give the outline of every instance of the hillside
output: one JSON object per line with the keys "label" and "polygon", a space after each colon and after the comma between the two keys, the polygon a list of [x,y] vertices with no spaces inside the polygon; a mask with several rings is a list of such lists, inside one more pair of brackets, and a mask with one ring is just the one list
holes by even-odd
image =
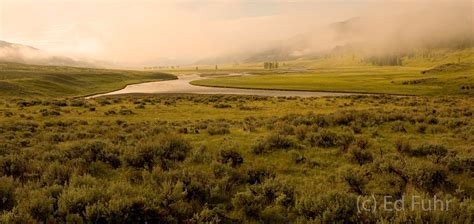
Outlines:
{"label": "hillside", "polygon": [[0,62],[0,96],[31,96],[54,97],[79,96],[115,90],[123,87],[128,84],[148,81],[152,81],[174,79],[175,76],[168,74],[156,72],[151,72],[120,70],[97,69],[87,68],[67,67],[51,66],[29,65],[14,63],[8,63]]}
{"label": "hillside", "polygon": [[58,56],[31,46],[8,42],[0,40],[0,62],[9,62],[29,64],[42,65],[66,66],[85,67],[94,67],[98,66],[95,63],[82,61],[63,56]]}
{"label": "hillside", "polygon": [[448,49],[453,50],[468,49],[474,47],[474,42],[472,26],[472,17],[459,16],[456,20],[452,21],[455,25],[447,27],[438,26],[429,21],[429,18],[435,19],[435,15],[420,18],[416,15],[413,22],[408,18],[400,18],[386,15],[388,17],[373,16],[357,17],[338,22],[312,27],[303,33],[297,34],[290,38],[268,43],[265,48],[253,48],[242,53],[225,55],[213,58],[199,60],[196,64],[243,63],[251,63],[269,61],[308,60],[318,59],[337,54],[357,54],[361,57],[368,59],[372,57],[387,57],[395,55],[401,57],[407,57],[419,51],[435,51],[439,49]]}

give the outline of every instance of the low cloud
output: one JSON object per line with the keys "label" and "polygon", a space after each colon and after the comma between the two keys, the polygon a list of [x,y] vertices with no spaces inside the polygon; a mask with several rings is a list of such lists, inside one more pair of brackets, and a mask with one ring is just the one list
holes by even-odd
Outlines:
{"label": "low cloud", "polygon": [[[93,1],[55,0],[43,1],[23,0],[19,1],[1,0],[3,4],[0,39],[32,45],[36,47],[71,56],[87,57],[131,65],[158,65],[162,62],[178,64],[195,62],[200,59],[224,55],[252,53],[278,46],[299,46],[291,53],[296,56],[331,49],[336,46],[353,45],[371,52],[397,51],[429,44],[437,44],[457,38],[473,38],[472,1],[347,1],[343,2],[323,1],[300,1],[292,2],[273,0],[263,1],[256,3],[249,1],[151,1],[144,0],[130,1],[113,1],[105,0]],[[328,24],[346,20],[356,17],[346,29],[336,29]],[[304,39],[305,45],[297,43]]]}

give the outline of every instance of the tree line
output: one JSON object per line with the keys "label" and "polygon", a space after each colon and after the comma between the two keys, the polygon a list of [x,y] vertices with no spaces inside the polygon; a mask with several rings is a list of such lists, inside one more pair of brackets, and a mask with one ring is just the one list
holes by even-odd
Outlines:
{"label": "tree line", "polygon": [[274,69],[278,69],[279,67],[279,63],[277,62],[264,62],[264,69],[271,69],[269,70]]}

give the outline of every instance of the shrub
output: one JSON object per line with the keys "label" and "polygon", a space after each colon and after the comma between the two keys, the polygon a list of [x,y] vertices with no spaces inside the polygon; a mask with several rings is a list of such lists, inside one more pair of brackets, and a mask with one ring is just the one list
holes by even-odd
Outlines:
{"label": "shrub", "polygon": [[71,168],[67,166],[61,164],[57,162],[53,162],[55,163],[50,164],[46,170],[43,174],[41,178],[43,183],[46,185],[55,185],[53,184],[63,185],[67,183],[68,182],[72,172]]}
{"label": "shrub", "polygon": [[318,223],[357,223],[362,221],[359,217],[357,207],[357,200],[355,196],[344,193],[332,192],[327,194],[311,195],[305,194],[299,197],[300,199],[296,205],[296,209],[299,215],[303,216],[307,220],[312,220]]}
{"label": "shrub", "polygon": [[222,163],[223,164],[230,164],[233,168],[240,166],[244,161],[241,155],[234,149],[223,149],[219,151],[219,154],[218,161]]}
{"label": "shrub", "polygon": [[288,137],[281,135],[276,134],[274,135],[270,135],[266,140],[267,145],[268,143],[269,148],[282,149],[287,149],[292,147],[295,146],[295,143]]}
{"label": "shrub", "polygon": [[111,103],[110,101],[104,98],[99,98],[96,100],[99,105],[101,106],[110,105]]}
{"label": "shrub", "polygon": [[274,151],[280,149],[288,149],[295,146],[296,144],[288,137],[283,135],[277,134],[273,134],[269,136],[268,136],[262,140],[258,141],[255,145],[252,146],[252,151],[256,154],[260,154],[262,153]]}
{"label": "shrub", "polygon": [[422,124],[418,124],[416,128],[417,132],[421,134],[424,134],[426,132],[427,126],[428,125]]}
{"label": "shrub", "polygon": [[275,178],[275,171],[269,168],[270,167],[266,167],[259,165],[255,165],[247,169],[246,173],[247,175],[247,182],[250,184],[259,184],[263,182],[263,181],[267,179],[271,179]]}
{"label": "shrub", "polygon": [[50,102],[50,105],[59,107],[63,107],[68,106],[67,102],[63,100],[52,100],[54,101]]}
{"label": "shrub", "polygon": [[421,145],[408,151],[408,154],[412,156],[419,157],[424,156],[433,155],[437,157],[445,157],[448,151],[445,147],[441,145],[427,144],[423,144]]}
{"label": "shrub", "polygon": [[206,164],[210,163],[212,160],[212,156],[206,146],[199,146],[201,147],[196,148],[193,150],[191,152],[190,158],[193,163]]}
{"label": "shrub", "polygon": [[268,221],[271,220],[277,220],[285,222],[288,222],[287,218],[284,213],[274,217],[270,217],[272,212],[277,208],[283,208],[279,211],[283,211],[294,206],[295,198],[294,189],[283,183],[273,180],[266,180],[263,184],[250,186],[246,191],[235,194],[232,200],[232,206],[246,217],[246,220],[260,220],[264,219]]}
{"label": "shrub", "polygon": [[263,203],[262,203],[256,199],[258,198],[250,191],[246,191],[244,192],[240,192],[234,195],[232,199],[232,205],[242,213],[244,217],[245,216],[251,219],[257,220],[260,218],[260,214],[264,207]]}
{"label": "shrub", "polygon": [[311,146],[325,147],[331,147],[335,146],[337,141],[337,137],[336,133],[328,131],[324,129],[319,132],[315,133],[309,133],[307,139]]}
{"label": "shrub", "polygon": [[59,116],[60,114],[60,112],[56,111],[50,111],[46,109],[41,109],[40,111],[43,117],[44,116]]}
{"label": "shrub", "polygon": [[299,125],[301,126],[297,126],[294,131],[296,136],[299,141],[301,141],[305,140],[306,137],[309,131],[309,128],[305,125]]}
{"label": "shrub", "polygon": [[78,143],[74,145],[66,151],[66,155],[70,158],[83,158],[86,162],[90,163],[98,161],[101,161],[110,165],[116,168],[120,166],[120,161],[118,153],[112,149],[109,148],[105,142],[99,141],[84,141]]}
{"label": "shrub", "polygon": [[71,106],[76,107],[82,107],[86,105],[86,102],[82,100],[75,100],[71,102]]}
{"label": "shrub", "polygon": [[412,181],[418,188],[423,190],[432,194],[445,187],[449,187],[449,184],[447,178],[448,177],[447,172],[443,167],[430,163],[424,162],[413,166],[410,173],[410,177]]}
{"label": "shrub", "polygon": [[362,129],[361,125],[357,124],[355,124],[351,125],[351,127],[352,131],[356,134],[360,134],[362,133]]}
{"label": "shrub", "polygon": [[25,100],[21,100],[16,103],[18,107],[27,107],[31,106],[40,105],[42,104],[42,101],[40,100],[28,100],[30,101]]}
{"label": "shrub", "polygon": [[123,155],[124,161],[128,166],[131,166],[137,168],[146,168],[151,169],[155,164],[156,163],[155,158],[159,152],[159,145],[153,145],[150,143],[146,144],[142,144],[136,147],[137,148],[132,148],[126,149]]}
{"label": "shrub", "polygon": [[365,149],[358,147],[351,147],[349,150],[349,154],[351,159],[356,162],[360,165],[366,164],[367,163],[372,162],[373,158],[372,154],[366,149]]}
{"label": "shrub", "polygon": [[[219,214],[215,211],[208,209],[210,208],[205,207],[205,208],[200,211],[199,214],[194,214],[192,219],[190,220],[192,224],[193,223],[221,223],[223,222],[226,217],[224,217],[220,218]],[[232,221],[229,219],[227,220],[224,221]]]}
{"label": "shrub", "polygon": [[310,133],[308,136],[308,141],[312,147],[316,146],[324,148],[334,147],[337,146],[342,146],[344,150],[345,148],[346,150],[349,145],[349,144],[353,142],[354,138],[352,134],[346,133],[338,134],[334,132],[324,129],[319,132],[315,133]]}
{"label": "shrub", "polygon": [[8,211],[12,209],[15,205],[16,204],[15,195],[15,186],[13,178],[9,177],[3,177],[0,177],[0,211]]}
{"label": "shrub", "polygon": [[333,116],[333,121],[334,125],[338,126],[339,125],[347,126],[348,125],[353,121],[355,120],[355,118],[354,111],[345,111],[343,112],[335,113]]}
{"label": "shrub", "polygon": [[233,108],[232,107],[230,104],[225,104],[219,103],[220,104],[216,104],[212,107],[216,108],[221,109],[229,108]]}
{"label": "shrub", "polygon": [[151,142],[141,143],[134,148],[128,148],[124,153],[123,157],[125,162],[130,166],[138,168],[145,168],[150,169],[156,165],[160,165],[162,169],[168,170],[175,161],[183,161],[186,157],[191,148],[190,144],[184,139],[176,135],[160,135],[157,140]]}
{"label": "shrub", "polygon": [[291,161],[295,164],[304,164],[309,168],[313,168],[319,166],[321,165],[317,162],[307,158],[307,157],[303,156],[305,155],[296,151],[292,151],[290,155]]}
{"label": "shrub", "polygon": [[428,124],[438,124],[438,122],[439,122],[437,118],[432,116],[430,116],[424,121]]}
{"label": "shrub", "polygon": [[442,159],[443,162],[451,172],[457,173],[468,172],[474,172],[474,158],[473,156],[463,155],[455,155],[451,154]]}
{"label": "shrub", "polygon": [[376,174],[372,173],[371,175],[373,175],[370,179],[365,188],[368,192],[365,193],[372,195],[389,195],[395,198],[401,198],[406,192],[407,188],[407,182],[396,174],[387,172],[377,172]]}
{"label": "shrub", "polygon": [[28,164],[28,160],[22,156],[18,155],[9,155],[1,157],[0,158],[0,175],[5,176],[10,176],[14,178],[18,178],[23,179],[25,178],[25,174],[28,172],[29,168]]}
{"label": "shrub", "polygon": [[351,170],[345,172],[343,178],[350,188],[352,192],[354,192],[360,195],[365,194],[365,185],[367,182],[367,180],[361,170]]}
{"label": "shrub", "polygon": [[131,110],[129,109],[121,109],[119,112],[120,115],[131,115],[135,113]]}
{"label": "shrub", "polygon": [[230,130],[227,127],[223,126],[217,126],[216,125],[208,127],[207,131],[209,135],[221,135],[230,134]]}
{"label": "shrub", "polygon": [[109,115],[113,115],[118,114],[113,110],[108,110],[108,111],[104,113],[104,114],[108,116]]}
{"label": "shrub", "polygon": [[145,109],[145,104],[140,104],[135,107],[137,109]]}
{"label": "shrub", "polygon": [[395,142],[395,144],[396,148],[399,153],[405,153],[410,151],[411,150],[411,146],[410,142],[406,139],[397,139]]}
{"label": "shrub", "polygon": [[254,111],[261,110],[261,108],[256,106],[242,105],[240,105],[238,106],[239,110],[250,111]]}
{"label": "shrub", "polygon": [[[27,203],[20,207],[19,211],[22,216],[27,216],[27,214],[34,218],[35,222],[46,223],[50,223],[54,221],[55,208],[56,204],[56,199],[57,195],[54,195],[58,189],[61,190],[61,188],[53,187],[44,189],[38,190],[28,192],[28,198],[26,199]],[[26,213],[22,215],[21,213]]]}
{"label": "shrub", "polygon": [[274,125],[274,126],[276,130],[277,130],[279,134],[286,135],[294,135],[295,129],[294,131],[294,126],[284,123],[280,123],[280,122]]}
{"label": "shrub", "polygon": [[391,129],[395,132],[397,132],[406,133],[407,131],[403,123],[398,121],[394,123],[393,122]]}
{"label": "shrub", "polygon": [[58,206],[57,210],[58,214],[64,217],[69,218],[73,218],[80,222],[83,221],[82,215],[86,213],[86,208],[96,203],[101,200],[106,200],[106,191],[98,186],[94,188],[89,187],[85,188],[85,187],[81,188],[69,187],[63,191],[58,199],[57,206]]}
{"label": "shrub", "polygon": [[11,117],[15,114],[14,113],[9,111],[5,111],[4,114],[5,117]]}
{"label": "shrub", "polygon": [[343,151],[347,150],[350,145],[354,140],[354,135],[352,133],[348,132],[344,132],[338,135],[338,140],[337,145],[341,147]]}
{"label": "shrub", "polygon": [[360,138],[356,140],[356,145],[361,149],[367,149],[369,145],[369,140],[364,138]]}
{"label": "shrub", "polygon": [[293,163],[297,164],[301,164],[306,162],[307,160],[307,158],[302,154],[295,151],[292,151],[291,154],[291,159]]}
{"label": "shrub", "polygon": [[51,133],[47,136],[48,142],[50,142],[52,144],[56,144],[64,141],[65,140],[65,136],[63,134],[55,133]]}
{"label": "shrub", "polygon": [[189,132],[187,127],[181,127],[179,128],[178,128],[177,132],[181,134],[188,134]]}
{"label": "shrub", "polygon": [[312,117],[312,124],[316,124],[319,127],[325,127],[329,126],[330,122],[328,117],[320,114],[316,115],[309,115],[311,114],[307,115]]}

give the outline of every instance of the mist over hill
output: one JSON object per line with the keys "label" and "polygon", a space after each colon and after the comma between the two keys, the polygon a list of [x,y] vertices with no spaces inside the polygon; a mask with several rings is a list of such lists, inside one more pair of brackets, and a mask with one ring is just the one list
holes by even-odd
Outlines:
{"label": "mist over hill", "polygon": [[99,67],[100,65],[94,62],[88,62],[74,59],[68,57],[55,55],[45,51],[30,46],[14,43],[3,41],[0,40],[0,62],[11,62],[27,64],[42,65],[68,66],[79,67]]}
{"label": "mist over hill", "polygon": [[431,9],[397,11],[385,14],[377,13],[371,13],[358,17],[313,28],[309,28],[307,32],[297,35],[289,39],[271,43],[269,47],[252,51],[230,54],[198,61],[197,64],[208,64],[230,62],[238,63],[247,62],[278,61],[300,59],[311,59],[334,54],[358,54],[365,57],[395,55],[406,55],[418,50],[426,51],[443,48],[454,49],[462,49],[474,46],[474,28],[472,12],[464,10],[443,11],[439,8],[429,8]]}
{"label": "mist over hill", "polygon": [[[408,1],[379,4],[373,3],[368,4],[361,10],[348,14],[323,5],[286,4],[281,10],[257,16],[244,16],[240,18],[213,17],[200,21],[210,12],[218,12],[222,9],[232,9],[233,4],[218,4],[208,8],[204,4],[201,12],[190,16],[193,11],[185,11],[180,4],[169,4],[170,15],[156,13],[157,10],[164,10],[162,4],[150,2],[145,12],[139,10],[131,11],[125,5],[113,6],[122,12],[137,15],[123,24],[118,22],[121,15],[118,10],[104,18],[105,12],[114,5],[110,3],[97,4],[100,10],[95,12],[97,17],[108,19],[99,24],[79,14],[77,20],[78,26],[68,23],[61,26],[46,26],[32,33],[30,38],[15,37],[16,33],[24,32],[29,23],[4,29],[3,39],[27,39],[40,41],[58,40],[49,45],[38,45],[42,50],[19,44],[0,42],[0,60],[32,64],[51,65],[118,67],[137,68],[162,66],[209,65],[231,63],[249,63],[269,61],[280,61],[300,59],[315,59],[337,54],[355,55],[359,58],[364,58],[392,56],[401,57],[419,51],[428,51],[441,48],[458,49],[473,47],[474,31],[472,4],[467,1],[433,1],[428,4],[424,1]],[[61,55],[53,55],[48,51],[67,52]],[[50,21],[61,21],[53,15]],[[100,63],[89,58],[110,62]],[[256,5],[243,4],[250,9]],[[50,34],[43,37],[42,32]],[[154,24],[150,21],[161,21]]]}

